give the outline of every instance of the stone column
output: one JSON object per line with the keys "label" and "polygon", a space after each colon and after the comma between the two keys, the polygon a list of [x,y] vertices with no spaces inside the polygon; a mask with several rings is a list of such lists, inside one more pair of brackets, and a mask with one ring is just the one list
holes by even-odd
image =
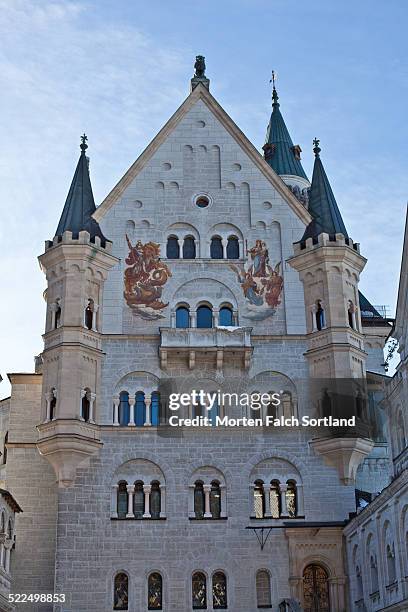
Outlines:
{"label": "stone column", "polygon": [[199,242],[197,238],[194,238],[195,250],[195,254],[196,258],[200,258],[201,254],[200,253],[200,246]]}
{"label": "stone column", "polygon": [[288,514],[286,502],[286,497],[287,485],[285,484],[280,484],[279,486],[281,501],[281,516],[284,517],[288,517]]}
{"label": "stone column", "polygon": [[165,518],[166,516],[166,486],[165,484],[161,484],[159,485],[160,491],[160,500],[161,504],[160,511],[160,518]]}
{"label": "stone column", "polygon": [[266,487],[264,484],[264,488],[265,508],[265,518],[271,518],[272,516],[271,512],[270,499],[270,485],[267,484]]}
{"label": "stone column", "polygon": [[127,485],[128,501],[128,510],[126,516],[126,518],[133,518],[134,516],[133,504],[134,498],[134,492],[135,486],[133,485]]}
{"label": "stone column", "polygon": [[0,546],[0,567],[2,568],[4,567],[5,555],[5,548],[4,543],[1,543]]}
{"label": "stone column", "polygon": [[223,518],[227,517],[227,513],[226,494],[226,485],[224,484],[220,484],[220,489],[221,509],[221,515],[220,513],[221,518]]}
{"label": "stone column", "polygon": [[238,314],[238,310],[233,310],[233,321],[232,321],[234,326],[238,326],[239,325]]}
{"label": "stone column", "polygon": [[94,403],[96,398],[96,394],[91,392],[90,394],[90,398],[89,417],[89,422],[91,423],[95,423],[94,418]]}
{"label": "stone column", "polygon": [[239,258],[244,258],[244,243],[242,239],[240,239],[238,240],[239,246]]}
{"label": "stone column", "polygon": [[188,514],[189,518],[193,518],[195,517],[194,504],[194,498],[195,484],[190,484],[189,486],[188,507]]}
{"label": "stone column", "polygon": [[145,399],[145,408],[146,406],[145,415],[145,421],[144,426],[151,426],[151,396],[146,394]]}
{"label": "stone column", "polygon": [[117,507],[117,502],[119,484],[113,484],[111,490],[111,517],[114,518],[118,518]]}
{"label": "stone column", "polygon": [[207,484],[204,484],[203,486],[205,498],[205,507],[204,518],[211,518],[212,516],[210,509],[210,497],[211,485]]}
{"label": "stone column", "polygon": [[80,420],[84,421],[85,420],[82,414],[82,401],[85,396],[86,398],[86,394],[87,392],[83,389],[81,389],[80,394],[80,405],[79,414]]}
{"label": "stone column", "polygon": [[[51,393],[47,393],[45,396],[46,408],[46,415],[45,422],[49,422],[50,420],[50,407],[51,397]],[[0,564],[1,566],[1,562]]]}
{"label": "stone column", "polygon": [[129,401],[130,413],[128,426],[135,426],[135,421],[134,416],[135,398],[133,397],[129,397]]}
{"label": "stone column", "polygon": [[297,482],[296,487],[296,493],[297,511],[297,515],[300,516],[304,516],[305,511],[304,510],[304,489],[303,484],[298,484]]}
{"label": "stone column", "polygon": [[176,312],[173,310],[170,315],[170,325],[172,328],[176,328]]}
{"label": "stone column", "polygon": [[113,398],[114,408],[114,412],[113,425],[115,426],[119,426],[119,410],[120,398],[116,396],[116,397]]}
{"label": "stone column", "polygon": [[12,543],[10,540],[9,546],[6,548],[5,553],[5,570],[9,575],[10,571],[10,563],[11,549]]}
{"label": "stone column", "polygon": [[177,240],[179,247],[179,258],[183,258],[183,247],[184,239],[182,239],[178,238]]}
{"label": "stone column", "polygon": [[250,518],[256,518],[255,506],[254,489],[254,485],[253,483],[249,485],[249,489],[250,509]]}
{"label": "stone column", "polygon": [[151,518],[150,509],[150,501],[151,485],[143,485],[144,497],[144,511],[143,518]]}
{"label": "stone column", "polygon": [[223,237],[221,241],[222,241],[223,253],[223,259],[226,259],[227,257],[227,243],[228,243],[227,239]]}
{"label": "stone column", "polygon": [[93,305],[93,309],[92,326],[92,330],[96,332],[97,331],[97,327],[96,323],[97,319],[97,314],[99,307],[99,305],[94,303]]}
{"label": "stone column", "polygon": [[312,321],[312,330],[313,332],[317,331],[317,327],[316,312],[317,309],[316,304],[314,304],[311,309]]}
{"label": "stone column", "polygon": [[195,328],[196,328],[197,324],[197,312],[195,311],[191,311],[190,316],[190,327]]}
{"label": "stone column", "polygon": [[217,327],[219,324],[219,309],[215,308],[213,310],[213,323],[214,327]]}

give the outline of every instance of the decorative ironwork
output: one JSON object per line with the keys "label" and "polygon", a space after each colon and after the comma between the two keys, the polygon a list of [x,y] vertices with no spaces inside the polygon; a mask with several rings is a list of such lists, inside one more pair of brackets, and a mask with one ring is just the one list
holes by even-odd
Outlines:
{"label": "decorative ironwork", "polygon": [[263,550],[266,543],[272,530],[272,527],[255,527],[249,526],[245,528],[254,531],[255,534],[258,541],[259,542],[261,551]]}
{"label": "decorative ironwork", "polygon": [[206,609],[207,607],[206,579],[205,575],[201,572],[197,572],[193,574],[192,581],[192,607],[194,610],[201,609]]}
{"label": "decorative ironwork", "polygon": [[148,580],[148,610],[162,610],[162,576],[157,572],[153,572],[155,573],[150,574]]}
{"label": "decorative ironwork", "polygon": [[306,567],[303,574],[304,607],[304,612],[330,612],[329,594],[328,574],[321,566],[312,564]]}
{"label": "decorative ironwork", "polygon": [[227,583],[225,574],[222,572],[216,572],[213,576],[212,582],[213,602],[213,609],[227,609]]}
{"label": "decorative ironwork", "polygon": [[116,575],[114,581],[114,610],[128,610],[128,577],[125,573],[121,572]]}
{"label": "decorative ironwork", "polygon": [[276,481],[272,481],[270,491],[270,506],[271,514],[272,518],[279,518],[281,513],[280,492],[279,486],[279,482]]}

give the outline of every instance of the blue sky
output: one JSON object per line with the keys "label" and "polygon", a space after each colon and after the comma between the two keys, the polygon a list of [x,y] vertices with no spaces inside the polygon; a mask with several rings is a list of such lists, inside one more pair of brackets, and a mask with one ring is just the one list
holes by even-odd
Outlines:
{"label": "blue sky", "polygon": [[[41,352],[45,307],[42,295],[46,283],[35,258],[43,251],[43,241],[53,237],[79,154],[79,135],[87,131],[94,193],[98,205],[187,95],[195,54],[205,54],[213,94],[258,149],[262,146],[270,111],[270,72],[277,70],[281,109],[294,141],[302,146],[305,171],[311,176],[313,137],[321,138],[322,158],[351,238],[358,241],[368,261],[360,286],[372,303],[395,307],[408,188],[406,119],[408,92],[407,35],[408,3],[404,0],[345,0],[341,2],[285,0],[132,1],[128,0],[92,1],[0,0],[0,82],[1,86],[0,219],[1,256],[0,261],[0,372],[4,377],[6,372],[32,371],[34,354]],[[0,383],[0,397],[7,395],[9,388],[7,382]]]}

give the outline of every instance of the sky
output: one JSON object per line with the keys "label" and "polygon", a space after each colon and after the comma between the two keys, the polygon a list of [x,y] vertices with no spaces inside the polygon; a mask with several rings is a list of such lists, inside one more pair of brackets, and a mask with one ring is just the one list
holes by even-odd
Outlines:
{"label": "sky", "polygon": [[[350,236],[361,244],[361,252],[369,260],[359,286],[373,304],[385,304],[395,311],[408,189],[408,176],[406,163],[408,78],[406,26],[408,11],[407,0],[368,0],[332,2],[325,0],[209,0],[205,2],[150,0],[0,0],[0,243],[0,373],[33,371],[33,356],[41,352],[45,313],[45,280],[37,261],[46,241],[54,235],[79,155],[79,136],[85,131],[88,137],[91,177],[95,200],[98,205],[187,96],[196,54],[205,55],[212,93],[257,148],[262,148],[271,107],[270,70],[277,71],[281,110],[294,142],[303,148],[302,163],[310,178],[313,163],[312,140],[316,135],[321,141],[321,156]],[[9,395],[8,381],[0,382],[0,398]]]}

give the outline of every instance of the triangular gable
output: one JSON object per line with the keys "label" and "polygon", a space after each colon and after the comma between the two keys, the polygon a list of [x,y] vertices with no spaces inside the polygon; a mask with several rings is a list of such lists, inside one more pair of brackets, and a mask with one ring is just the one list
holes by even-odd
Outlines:
{"label": "triangular gable", "polygon": [[230,134],[276,190],[285,200],[300,219],[307,225],[311,222],[311,216],[281,179],[266,162],[258,151],[204,86],[200,83],[186,99],[128,170],[96,210],[93,216],[96,221],[100,222],[108,211],[120,197],[125,190],[140,172],[173,130],[197,101],[201,99]]}

